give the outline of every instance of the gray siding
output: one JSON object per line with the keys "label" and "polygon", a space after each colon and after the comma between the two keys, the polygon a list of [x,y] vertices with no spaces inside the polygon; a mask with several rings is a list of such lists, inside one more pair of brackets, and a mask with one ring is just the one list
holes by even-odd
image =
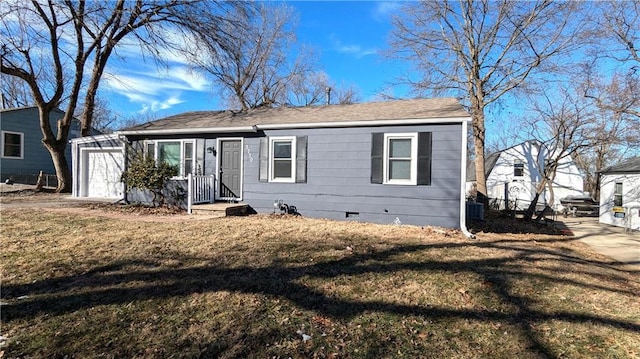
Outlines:
{"label": "gray siding", "polygon": [[[432,225],[459,228],[461,145],[461,124],[452,125],[341,128],[265,131],[265,136],[308,136],[307,169],[307,183],[262,183],[258,181],[259,161],[244,161],[244,179],[243,200],[259,212],[272,213],[274,200],[281,200],[290,205],[294,205],[303,216],[337,219],[346,219],[346,212],[359,212],[358,220],[379,223],[393,223],[398,220],[402,223],[418,225]],[[371,161],[371,132],[418,132],[433,132],[432,182],[430,186],[417,186],[370,184]],[[259,138],[245,138],[245,152],[259,154]]]}
{"label": "gray siding", "polygon": [[[0,126],[3,131],[19,132],[23,134],[24,150],[22,159],[0,158],[0,178],[3,180],[10,177],[19,180],[23,180],[32,179],[34,184],[40,170],[48,174],[55,175],[55,169],[50,154],[41,142],[43,137],[39,123],[39,116],[37,108],[22,108],[24,109],[6,110],[1,112]],[[50,120],[52,128],[57,128],[57,122],[64,114],[59,111],[53,111],[50,116]],[[79,130],[78,124],[74,121],[70,134],[70,138],[76,137]],[[67,146],[66,154],[67,162],[71,167],[71,153],[70,146]]]}
{"label": "gray siding", "polygon": [[[461,147],[467,145],[462,143],[462,124],[441,124],[435,125],[380,127],[332,128],[287,130],[273,130],[245,136],[243,145],[244,157],[242,200],[260,213],[273,213],[273,201],[280,200],[297,207],[302,216],[346,220],[346,212],[358,212],[357,220],[361,221],[388,224],[398,221],[404,224],[429,225],[458,228],[460,220],[461,172]],[[432,154],[431,185],[425,186],[371,184],[371,136],[372,132],[399,133],[432,132]],[[307,136],[307,183],[267,183],[259,181],[260,155],[260,139],[265,136]],[[203,134],[196,139],[197,164],[204,169],[204,175],[216,175],[217,134]],[[149,201],[149,194],[130,193],[130,200]],[[186,136],[166,136],[162,138],[188,139],[194,137]],[[132,138],[132,146],[136,148],[141,138]],[[242,134],[229,134],[223,137],[242,137]],[[178,180],[180,187],[185,185]]]}

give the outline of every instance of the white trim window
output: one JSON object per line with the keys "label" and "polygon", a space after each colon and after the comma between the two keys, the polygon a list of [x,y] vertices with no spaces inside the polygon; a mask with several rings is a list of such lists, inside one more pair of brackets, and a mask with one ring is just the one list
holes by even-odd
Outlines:
{"label": "white trim window", "polygon": [[614,192],[614,197],[613,195],[614,202],[614,206],[620,207],[623,206],[623,183],[621,182],[617,182],[615,183]]}
{"label": "white trim window", "polygon": [[384,184],[417,185],[417,168],[418,146],[418,133],[385,133],[384,140]]}
{"label": "white trim window", "polygon": [[269,182],[277,182],[294,183],[296,180],[296,137],[290,136],[292,137],[269,137]]}
{"label": "white trim window", "polygon": [[19,132],[5,131],[1,131],[1,138],[2,158],[13,159],[23,159],[24,155],[24,134]]}
{"label": "white trim window", "polygon": [[524,162],[523,164],[522,160],[516,159],[514,162],[514,177],[523,177],[524,175]]}
{"label": "white trim window", "polygon": [[185,177],[190,173],[195,174],[195,168],[194,163],[195,155],[195,140],[157,140],[155,141],[147,141],[144,145],[145,156],[150,156],[154,158],[157,163],[161,161],[178,167],[178,177]]}

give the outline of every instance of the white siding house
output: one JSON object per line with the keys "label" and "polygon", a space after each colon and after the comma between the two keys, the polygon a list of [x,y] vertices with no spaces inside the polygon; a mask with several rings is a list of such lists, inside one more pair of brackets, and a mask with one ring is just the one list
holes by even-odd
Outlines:
{"label": "white siding house", "polygon": [[[545,162],[549,157],[545,150],[535,141],[531,140],[491,154],[486,156],[485,167],[486,174],[487,195],[499,208],[504,209],[505,199],[515,202],[517,209],[522,210],[526,209],[535,196],[536,187],[541,180]],[[553,202],[558,204],[560,199],[570,196],[578,196],[583,195],[583,179],[571,157],[568,156],[560,159],[555,178],[552,185],[553,189]],[[470,162],[467,172],[467,189],[470,190],[475,180],[475,166]],[[551,194],[546,188],[537,202],[542,205],[551,203]]]}
{"label": "white siding house", "polygon": [[600,211],[599,222],[603,223],[628,228],[632,230],[640,230],[640,156],[610,167],[602,171],[600,175]]}

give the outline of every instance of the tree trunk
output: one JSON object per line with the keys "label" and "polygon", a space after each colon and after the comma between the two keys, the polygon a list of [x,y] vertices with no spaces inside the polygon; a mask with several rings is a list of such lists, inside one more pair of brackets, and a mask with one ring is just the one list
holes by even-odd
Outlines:
{"label": "tree trunk", "polygon": [[524,214],[524,219],[527,221],[531,221],[533,216],[535,213],[536,206],[540,196],[544,189],[547,183],[547,182],[546,178],[542,178],[544,179],[538,184],[536,188],[536,192],[534,197]]}
{"label": "tree trunk", "polygon": [[70,193],[72,188],[72,179],[70,170],[65,154],[65,150],[66,146],[57,143],[53,147],[45,143],[45,146],[51,155],[56,172],[57,180],[58,184],[56,188],[56,193]]}
{"label": "tree trunk", "polygon": [[488,196],[486,184],[485,167],[485,156],[484,152],[485,144],[485,134],[484,113],[482,105],[479,99],[475,99],[472,104],[472,122],[474,143],[475,159],[475,168],[477,192],[477,201],[485,204],[485,209],[488,205]]}

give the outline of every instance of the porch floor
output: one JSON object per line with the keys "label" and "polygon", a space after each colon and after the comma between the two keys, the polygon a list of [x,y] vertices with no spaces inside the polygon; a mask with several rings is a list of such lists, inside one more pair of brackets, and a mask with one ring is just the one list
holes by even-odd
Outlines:
{"label": "porch floor", "polygon": [[213,203],[195,204],[191,206],[192,214],[197,215],[199,214],[204,215],[216,215],[220,217],[233,216],[237,216],[246,215],[248,211],[248,204],[242,203],[217,202]]}

